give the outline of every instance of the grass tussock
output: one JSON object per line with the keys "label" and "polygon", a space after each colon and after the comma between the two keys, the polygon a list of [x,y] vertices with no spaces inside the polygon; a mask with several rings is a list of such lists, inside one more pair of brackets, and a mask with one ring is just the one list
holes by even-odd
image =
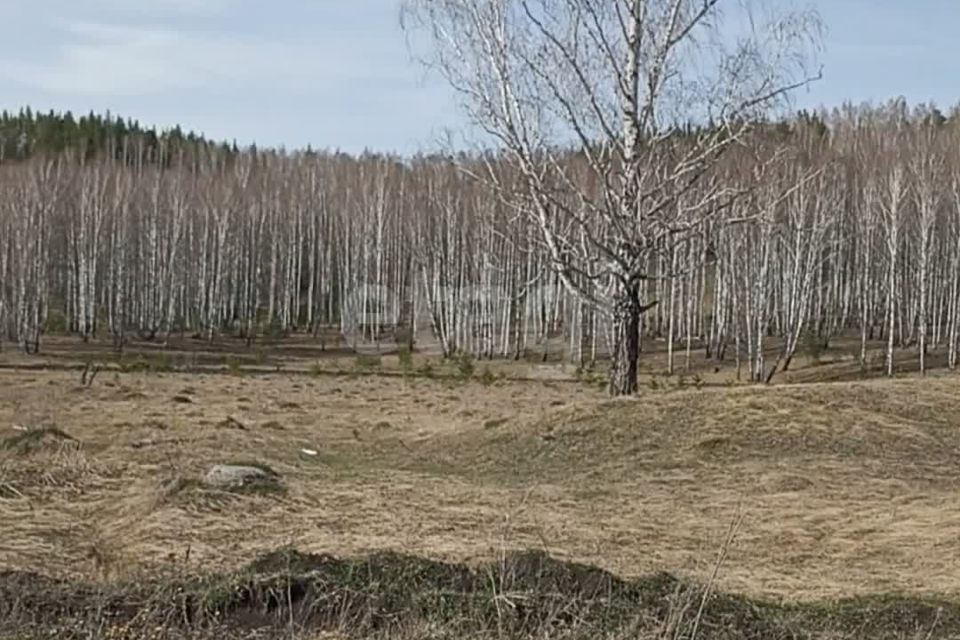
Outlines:
{"label": "grass tussock", "polygon": [[[0,499],[21,501],[36,499],[45,500],[53,496],[76,497],[87,492],[111,472],[108,468],[101,465],[86,452],[80,441],[57,427],[30,428],[0,442]],[[0,518],[4,517],[0,509]]]}
{"label": "grass tussock", "polygon": [[48,447],[52,444],[56,448],[80,448],[80,442],[58,427],[52,426],[27,429],[5,439],[0,444],[0,448],[12,452],[23,455],[29,454]]}
{"label": "grass tussock", "polygon": [[115,354],[112,359],[114,364],[121,373],[147,373],[154,374],[171,372],[176,370],[173,354],[159,351]]}

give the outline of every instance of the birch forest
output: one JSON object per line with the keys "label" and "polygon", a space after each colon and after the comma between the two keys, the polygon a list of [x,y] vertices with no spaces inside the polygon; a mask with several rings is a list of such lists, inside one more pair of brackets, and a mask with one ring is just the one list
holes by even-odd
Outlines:
{"label": "birch forest", "polygon": [[[565,288],[521,198],[503,199],[504,186],[520,181],[517,167],[505,156],[409,157],[231,149],[208,144],[171,144],[131,134],[107,139],[96,154],[75,148],[18,155],[0,163],[0,335],[3,349],[42,350],[44,334],[68,333],[86,340],[111,340],[118,350],[130,339],[162,341],[177,333],[212,340],[225,336],[257,339],[338,329],[352,347],[440,349],[446,356],[465,351],[482,358],[515,358],[533,353],[587,367],[610,354],[610,322],[589,301]],[[642,350],[656,344],[668,350],[670,370],[683,370],[692,357],[738,362],[746,379],[764,383],[786,368],[807,340],[856,339],[861,366],[893,373],[893,352],[912,348],[922,370],[932,349],[944,353],[951,369],[957,365],[960,335],[960,119],[898,100],[880,107],[846,107],[756,127],[752,143],[727,153],[699,188],[704,193],[720,184],[749,195],[734,199],[696,233],[650,258],[642,298],[659,302],[644,315],[640,329]],[[584,155],[572,151],[566,158],[573,176]],[[481,165],[499,184],[475,178]]]}

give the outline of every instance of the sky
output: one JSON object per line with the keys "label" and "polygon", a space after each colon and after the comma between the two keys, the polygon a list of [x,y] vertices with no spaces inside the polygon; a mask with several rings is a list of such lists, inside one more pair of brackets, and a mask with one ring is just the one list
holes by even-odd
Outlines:
{"label": "sky", "polygon": [[[463,127],[454,94],[412,57],[399,18],[399,0],[0,0],[0,107],[12,110],[28,105],[38,111],[109,112],[163,128],[177,124],[216,139],[270,146],[327,148],[357,153],[366,149],[407,153],[436,148],[447,130]],[[960,3],[956,0],[811,0],[827,26],[822,56],[824,78],[797,96],[797,107],[837,106],[843,102],[883,101],[903,94],[911,102],[934,101],[944,109],[960,101],[954,62],[960,53],[960,42],[953,36],[960,21]]]}

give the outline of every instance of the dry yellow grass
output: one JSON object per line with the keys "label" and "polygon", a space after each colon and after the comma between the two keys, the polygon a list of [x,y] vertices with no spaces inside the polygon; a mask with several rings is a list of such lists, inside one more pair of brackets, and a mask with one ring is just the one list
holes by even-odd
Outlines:
{"label": "dry yellow grass", "polygon": [[[83,443],[80,450],[50,438],[29,451],[0,450],[0,567],[71,577],[111,578],[158,570],[197,571],[241,566],[262,552],[291,544],[304,551],[356,554],[387,548],[447,560],[479,562],[506,548],[534,547],[631,577],[661,569],[705,579],[731,521],[741,515],[744,523],[719,581],[721,590],[795,600],[889,592],[960,596],[960,419],[951,411],[960,385],[955,378],[655,392],[627,401],[605,401],[596,389],[570,382],[499,382],[493,385],[374,377],[280,375],[260,376],[101,373],[92,388],[79,388],[77,373],[0,371],[0,440],[17,435],[12,426],[57,426]],[[287,490],[281,494],[239,495],[199,489],[191,483],[216,462],[263,462],[282,474]]]}

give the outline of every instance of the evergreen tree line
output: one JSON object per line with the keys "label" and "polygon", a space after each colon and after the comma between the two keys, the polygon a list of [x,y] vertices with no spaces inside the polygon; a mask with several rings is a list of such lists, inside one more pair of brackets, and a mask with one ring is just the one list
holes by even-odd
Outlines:
{"label": "evergreen tree line", "polygon": [[137,121],[110,114],[100,115],[93,112],[76,117],[70,111],[39,113],[26,106],[14,114],[4,109],[0,114],[0,162],[21,161],[32,157],[61,154],[68,151],[90,158],[107,155],[120,159],[124,158],[125,148],[127,158],[132,160],[132,150],[137,148],[143,155],[142,162],[168,162],[162,153],[175,154],[184,149],[195,153],[203,149],[216,148],[226,154],[240,152],[236,144],[214,143],[193,132],[185,133],[179,126],[159,131],[154,127],[143,126]]}
{"label": "evergreen tree line", "polygon": [[[563,284],[521,198],[502,197],[524,178],[505,156],[483,155],[402,157],[242,150],[172,131],[160,136],[118,119],[23,114],[0,118],[4,162],[0,163],[0,339],[31,353],[41,348],[44,333],[65,332],[86,338],[111,338],[119,349],[131,336],[160,340],[174,332],[248,338],[337,327],[351,344],[434,343],[447,354],[467,351],[482,357],[512,357],[549,348],[569,360],[588,365],[609,352],[609,323],[602,312]],[[950,367],[956,366],[960,323],[960,122],[928,106],[910,110],[900,99],[880,107],[848,107],[757,128],[749,146],[732,149],[703,182],[682,197],[697,198],[721,189],[739,194],[682,242],[664,244],[651,260],[642,283],[644,299],[658,301],[642,320],[644,340],[664,339],[673,369],[698,349],[716,360],[737,360],[751,380],[765,381],[784,369],[809,337],[856,336],[863,366],[892,370],[896,348],[915,348],[922,369],[931,349],[943,349]],[[566,277],[579,279],[581,288],[606,288],[603,264],[582,264]],[[593,241],[608,230],[588,225],[555,231],[572,246]],[[580,153],[569,153],[570,167],[585,162]],[[572,200],[565,205],[589,212],[589,204]]]}

